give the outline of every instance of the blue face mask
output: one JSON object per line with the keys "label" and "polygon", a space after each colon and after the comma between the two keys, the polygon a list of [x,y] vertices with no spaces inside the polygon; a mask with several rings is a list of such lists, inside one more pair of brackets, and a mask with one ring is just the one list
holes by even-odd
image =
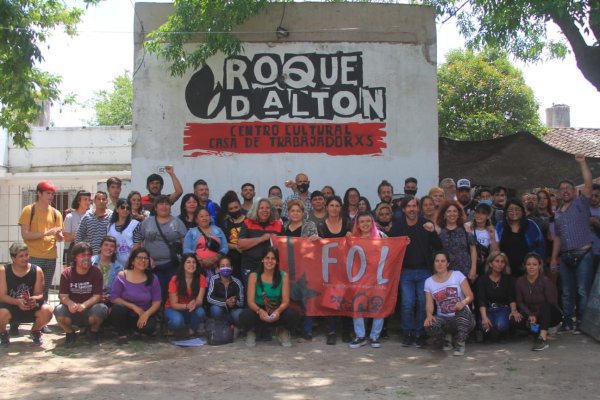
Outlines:
{"label": "blue face mask", "polygon": [[232,268],[226,267],[221,267],[219,270],[219,274],[222,276],[227,278],[231,276],[232,274]]}
{"label": "blue face mask", "polygon": [[492,204],[492,200],[490,199],[486,199],[488,200],[480,200],[480,203],[486,204],[491,206]]}

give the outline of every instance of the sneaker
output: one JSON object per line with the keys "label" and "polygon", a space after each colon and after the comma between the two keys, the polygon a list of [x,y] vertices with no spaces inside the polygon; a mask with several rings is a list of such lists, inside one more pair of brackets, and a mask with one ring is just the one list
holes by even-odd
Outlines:
{"label": "sneaker", "polygon": [[415,339],[414,344],[416,348],[422,348],[426,346],[428,344],[424,335],[420,335],[422,336],[419,336]]}
{"label": "sneaker", "polygon": [[353,349],[356,349],[366,345],[367,343],[367,342],[366,338],[362,337],[356,337],[351,343],[350,341],[349,347]]}
{"label": "sneaker", "polygon": [[290,334],[289,330],[288,330],[284,328],[280,328],[277,334],[277,337],[280,343],[283,347],[290,347],[292,346]]}
{"label": "sneaker", "polygon": [[307,332],[303,332],[302,335],[302,339],[307,342],[312,342],[313,338],[312,333]]}
{"label": "sneaker", "polygon": [[45,326],[42,328],[42,332],[46,334],[51,334],[54,332],[47,326]]}
{"label": "sneaker", "polygon": [[245,342],[246,346],[250,347],[254,347],[256,344],[256,335],[254,331],[252,330],[251,330],[247,332]]}
{"label": "sneaker", "polygon": [[582,333],[580,325],[580,323],[579,321],[575,323],[574,328],[572,332],[575,335],[580,335]]}
{"label": "sneaker", "polygon": [[88,341],[90,345],[99,345],[100,343],[100,336],[99,332],[94,332],[90,331],[88,337]]}
{"label": "sneaker", "polygon": [[371,338],[370,341],[370,346],[373,348],[380,348],[381,346],[381,345],[380,341],[376,338]]}
{"label": "sneaker", "polygon": [[542,351],[548,348],[550,346],[549,345],[546,340],[545,341],[542,337],[538,337],[534,343],[533,348],[532,346],[532,351]]}
{"label": "sneaker", "polygon": [[10,341],[10,337],[9,332],[5,330],[4,332],[0,333],[0,346],[7,348],[9,345]]}
{"label": "sneaker", "polygon": [[402,343],[401,344],[402,347],[408,347],[413,345],[415,341],[415,338],[412,336],[408,334],[406,334],[403,339]]}
{"label": "sneaker", "polygon": [[34,344],[38,345],[42,345],[43,342],[42,337],[42,332],[40,331],[34,331],[32,330],[30,335],[32,340]]}
{"label": "sneaker", "polygon": [[16,337],[20,336],[19,328],[19,324],[17,324],[11,323],[10,327],[9,334],[11,337]]}
{"label": "sneaker", "polygon": [[77,337],[75,332],[70,332],[72,333],[66,333],[65,346],[65,348],[72,348],[76,346],[76,343]]}
{"label": "sneaker", "polygon": [[456,345],[453,355],[456,356],[463,356],[465,353],[465,343],[463,342],[457,342]]}
{"label": "sneaker", "polygon": [[329,345],[335,345],[337,341],[337,337],[336,333],[329,333],[327,336],[326,344]]}
{"label": "sneaker", "polygon": [[444,338],[443,345],[443,350],[445,351],[449,351],[453,349],[454,347],[452,343],[452,335],[450,334],[446,334]]}

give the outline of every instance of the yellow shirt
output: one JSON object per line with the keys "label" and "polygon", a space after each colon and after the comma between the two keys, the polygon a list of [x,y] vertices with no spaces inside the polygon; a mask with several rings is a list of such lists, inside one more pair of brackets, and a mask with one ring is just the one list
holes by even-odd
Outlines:
{"label": "yellow shirt", "polygon": [[[33,205],[27,205],[22,212],[18,224],[21,226],[29,226],[29,232],[45,232],[51,228],[56,227],[63,228],[63,220],[60,212],[50,206],[45,211],[36,206],[33,218],[31,218],[31,214]],[[33,240],[24,240],[28,247],[30,257],[50,259],[57,259],[56,239],[54,235],[49,235],[42,238]]]}

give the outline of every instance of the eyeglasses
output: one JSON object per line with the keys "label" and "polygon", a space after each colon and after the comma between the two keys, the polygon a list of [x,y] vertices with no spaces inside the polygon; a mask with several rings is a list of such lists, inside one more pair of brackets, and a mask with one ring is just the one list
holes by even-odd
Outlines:
{"label": "eyeglasses", "polygon": [[130,207],[125,205],[123,205],[119,207],[119,209],[124,210],[130,210]]}
{"label": "eyeglasses", "polygon": [[136,260],[147,261],[149,260],[149,257],[145,256],[136,256],[135,258]]}

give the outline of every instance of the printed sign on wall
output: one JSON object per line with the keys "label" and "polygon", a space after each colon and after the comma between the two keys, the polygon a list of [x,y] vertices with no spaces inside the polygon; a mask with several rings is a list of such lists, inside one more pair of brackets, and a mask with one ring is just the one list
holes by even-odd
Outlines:
{"label": "printed sign on wall", "polygon": [[224,61],[221,81],[217,83],[215,72],[208,64],[193,75],[187,85],[185,95],[187,107],[193,115],[208,122],[190,122],[186,124],[184,135],[184,156],[189,157],[212,155],[267,153],[323,153],[340,156],[351,155],[380,155],[386,146],[386,90],[382,87],[371,87],[363,85],[363,52],[339,53],[332,54],[257,54],[250,58],[243,56],[228,57]]}

